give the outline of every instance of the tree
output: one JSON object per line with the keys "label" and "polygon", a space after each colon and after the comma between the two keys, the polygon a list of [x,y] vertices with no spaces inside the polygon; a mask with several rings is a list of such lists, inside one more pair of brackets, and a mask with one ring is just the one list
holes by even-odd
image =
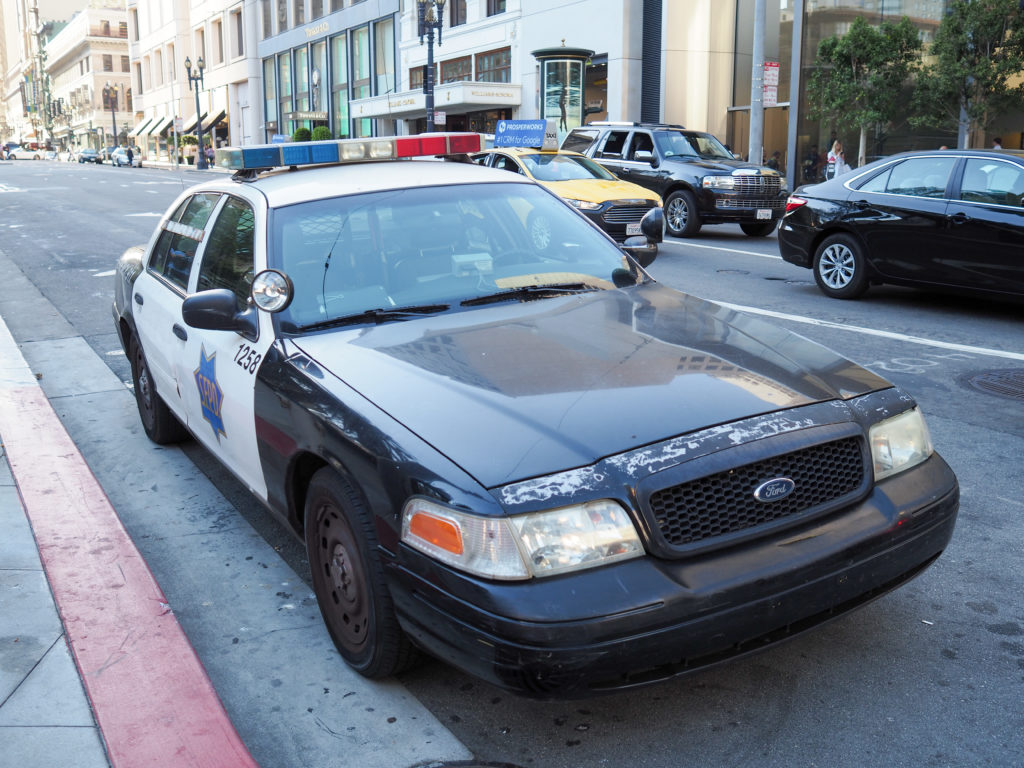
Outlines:
{"label": "tree", "polygon": [[293,133],[292,140],[296,142],[301,142],[310,141],[311,137],[311,133],[309,129],[305,127],[298,127]]}
{"label": "tree", "polygon": [[318,141],[330,140],[332,137],[329,127],[320,125],[313,128],[311,134],[311,140]]}
{"label": "tree", "polygon": [[868,130],[880,124],[888,124],[901,110],[903,90],[918,66],[922,44],[917,29],[905,15],[898,23],[884,22],[875,29],[861,17],[856,18],[845,35],[826,38],[819,44],[815,66],[808,83],[809,112],[811,117],[853,127],[860,130],[858,165],[864,165]]}
{"label": "tree", "polygon": [[1024,107],[1024,86],[1018,77],[1024,66],[1024,17],[1019,0],[955,0],[949,12],[942,20],[928,54],[928,62],[922,69],[914,96],[915,116],[910,123],[916,127],[933,127],[959,131],[958,148],[968,148],[970,133],[988,128],[1000,115]]}

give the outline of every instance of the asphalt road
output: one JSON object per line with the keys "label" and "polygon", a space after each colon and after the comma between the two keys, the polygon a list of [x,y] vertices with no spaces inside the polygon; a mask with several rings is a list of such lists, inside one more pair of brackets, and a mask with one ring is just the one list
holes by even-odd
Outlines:
{"label": "asphalt road", "polygon": [[[746,239],[736,227],[708,227],[695,239],[666,243],[651,270],[659,281],[700,296],[747,309],[854,359],[910,391],[923,407],[937,448],[958,473],[962,494],[961,516],[951,546],[938,562],[915,581],[856,613],[766,653],[665,684],[585,701],[542,703],[517,698],[431,661],[399,680],[482,761],[549,768],[584,766],[857,766],[1024,766],[1024,482],[1021,478],[1024,432],[1022,305],[884,287],[874,288],[859,302],[839,302],[820,295],[809,272],[779,261],[775,238]],[[124,382],[131,376],[113,332],[110,311],[113,265],[123,248],[146,241],[160,213],[199,173],[21,161],[0,164],[0,248],[44,296],[47,306],[26,305],[4,315],[17,340],[33,336],[35,319],[55,309]],[[300,575],[308,571],[300,545],[249,500],[248,494],[196,445],[183,450],[227,500]],[[1015,397],[985,391],[984,382],[1017,376]],[[109,461],[103,444],[80,445],[89,463]],[[168,550],[154,569],[173,569],[175,553]],[[201,658],[218,650],[203,647],[202,637],[193,639]],[[261,724],[237,724],[244,739]],[[288,657],[281,657],[281,676],[290,675]]]}

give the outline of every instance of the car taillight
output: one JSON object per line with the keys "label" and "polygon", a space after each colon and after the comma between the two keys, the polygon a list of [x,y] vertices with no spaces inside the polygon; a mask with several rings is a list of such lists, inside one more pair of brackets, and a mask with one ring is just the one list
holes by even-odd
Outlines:
{"label": "car taillight", "polygon": [[787,214],[798,209],[807,204],[808,200],[794,196],[789,196],[786,204],[785,213]]}

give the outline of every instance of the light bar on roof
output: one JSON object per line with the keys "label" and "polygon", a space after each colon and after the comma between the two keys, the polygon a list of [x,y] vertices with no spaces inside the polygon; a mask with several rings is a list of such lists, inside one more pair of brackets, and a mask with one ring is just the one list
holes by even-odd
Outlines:
{"label": "light bar on roof", "polygon": [[328,164],[337,164],[419,157],[427,157],[469,153],[481,151],[484,145],[483,135],[476,133],[431,133],[410,136],[365,138],[328,141],[278,143],[240,147],[227,147],[216,149],[215,166],[231,170],[265,170],[273,168]]}

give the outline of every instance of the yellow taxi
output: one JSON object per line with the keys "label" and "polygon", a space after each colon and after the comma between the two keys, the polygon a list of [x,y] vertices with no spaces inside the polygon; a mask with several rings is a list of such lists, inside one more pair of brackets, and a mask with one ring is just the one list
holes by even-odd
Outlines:
{"label": "yellow taxi", "polygon": [[[520,174],[532,179],[549,189],[585,215],[619,243],[640,234],[640,221],[650,209],[662,206],[659,195],[643,187],[619,179],[596,162],[579,153],[534,148],[504,147],[489,150],[473,155],[473,160],[479,164]],[[535,226],[532,230],[534,239],[551,236]]]}

